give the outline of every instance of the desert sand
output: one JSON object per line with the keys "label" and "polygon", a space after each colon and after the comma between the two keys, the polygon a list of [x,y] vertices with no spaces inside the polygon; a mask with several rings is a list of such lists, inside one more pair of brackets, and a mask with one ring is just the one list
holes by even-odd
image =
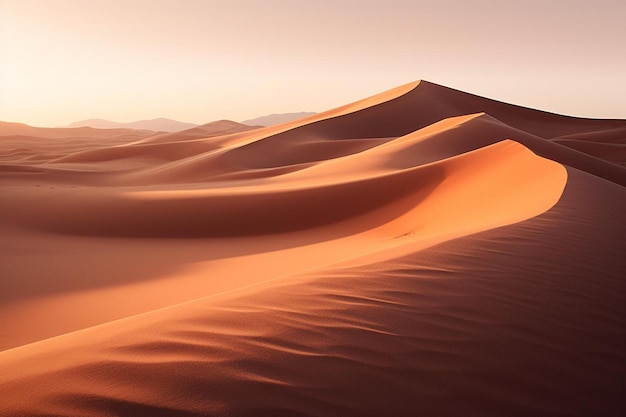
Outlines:
{"label": "desert sand", "polygon": [[507,104],[420,80],[323,113],[269,127],[249,126],[223,120],[172,134],[128,129],[40,128],[0,122],[0,416],[621,416],[626,414],[626,120],[574,118]]}

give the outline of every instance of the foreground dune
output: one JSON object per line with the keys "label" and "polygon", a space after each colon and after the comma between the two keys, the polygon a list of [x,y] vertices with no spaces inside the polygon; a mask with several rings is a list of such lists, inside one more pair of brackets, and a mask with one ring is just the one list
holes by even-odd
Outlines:
{"label": "foreground dune", "polygon": [[510,105],[419,81],[349,105],[278,126],[252,129],[222,122],[171,135],[129,132],[104,139],[101,132],[72,141],[65,131],[30,140],[0,126],[2,145],[0,227],[4,237],[0,259],[0,416],[49,415],[88,416],[287,415],[508,415],[623,415],[626,364],[625,251],[626,170],[622,166],[624,121],[571,118]]}

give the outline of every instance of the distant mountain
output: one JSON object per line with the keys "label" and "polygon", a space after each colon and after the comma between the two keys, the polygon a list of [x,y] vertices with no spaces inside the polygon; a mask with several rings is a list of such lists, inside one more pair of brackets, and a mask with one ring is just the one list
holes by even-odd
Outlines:
{"label": "distant mountain", "polygon": [[196,127],[196,124],[182,122],[165,118],[156,118],[158,119],[136,121],[127,123],[117,122],[101,119],[90,119],[72,123],[65,127],[82,127],[86,126],[94,128],[104,129],[117,128],[125,128],[156,131],[169,132],[176,132]]}
{"label": "distant mountain", "polygon": [[273,114],[260,117],[253,119],[247,120],[240,122],[247,125],[262,126],[270,126],[288,122],[299,119],[316,114],[315,112],[300,112],[296,113],[291,113]]}

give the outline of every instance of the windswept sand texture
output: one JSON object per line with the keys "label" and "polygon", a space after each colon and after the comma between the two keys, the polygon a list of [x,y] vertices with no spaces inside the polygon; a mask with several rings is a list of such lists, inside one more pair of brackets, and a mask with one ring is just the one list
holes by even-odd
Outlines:
{"label": "windswept sand texture", "polygon": [[276,126],[255,128],[223,120],[174,134],[122,129],[44,129],[9,123],[0,123],[0,274],[0,416],[621,416],[626,414],[626,188],[626,121],[571,118],[506,104],[423,81],[409,84],[346,106]]}

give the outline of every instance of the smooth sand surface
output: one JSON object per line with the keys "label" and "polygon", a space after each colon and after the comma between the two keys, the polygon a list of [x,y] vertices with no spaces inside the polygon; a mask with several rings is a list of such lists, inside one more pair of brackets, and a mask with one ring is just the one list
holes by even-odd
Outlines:
{"label": "smooth sand surface", "polygon": [[281,125],[257,128],[223,120],[173,134],[117,129],[45,129],[10,123],[0,123],[0,274],[0,416],[266,416],[434,416],[623,415],[626,366],[626,233],[625,121],[572,118],[506,104],[422,81],[412,83],[345,106]]}

